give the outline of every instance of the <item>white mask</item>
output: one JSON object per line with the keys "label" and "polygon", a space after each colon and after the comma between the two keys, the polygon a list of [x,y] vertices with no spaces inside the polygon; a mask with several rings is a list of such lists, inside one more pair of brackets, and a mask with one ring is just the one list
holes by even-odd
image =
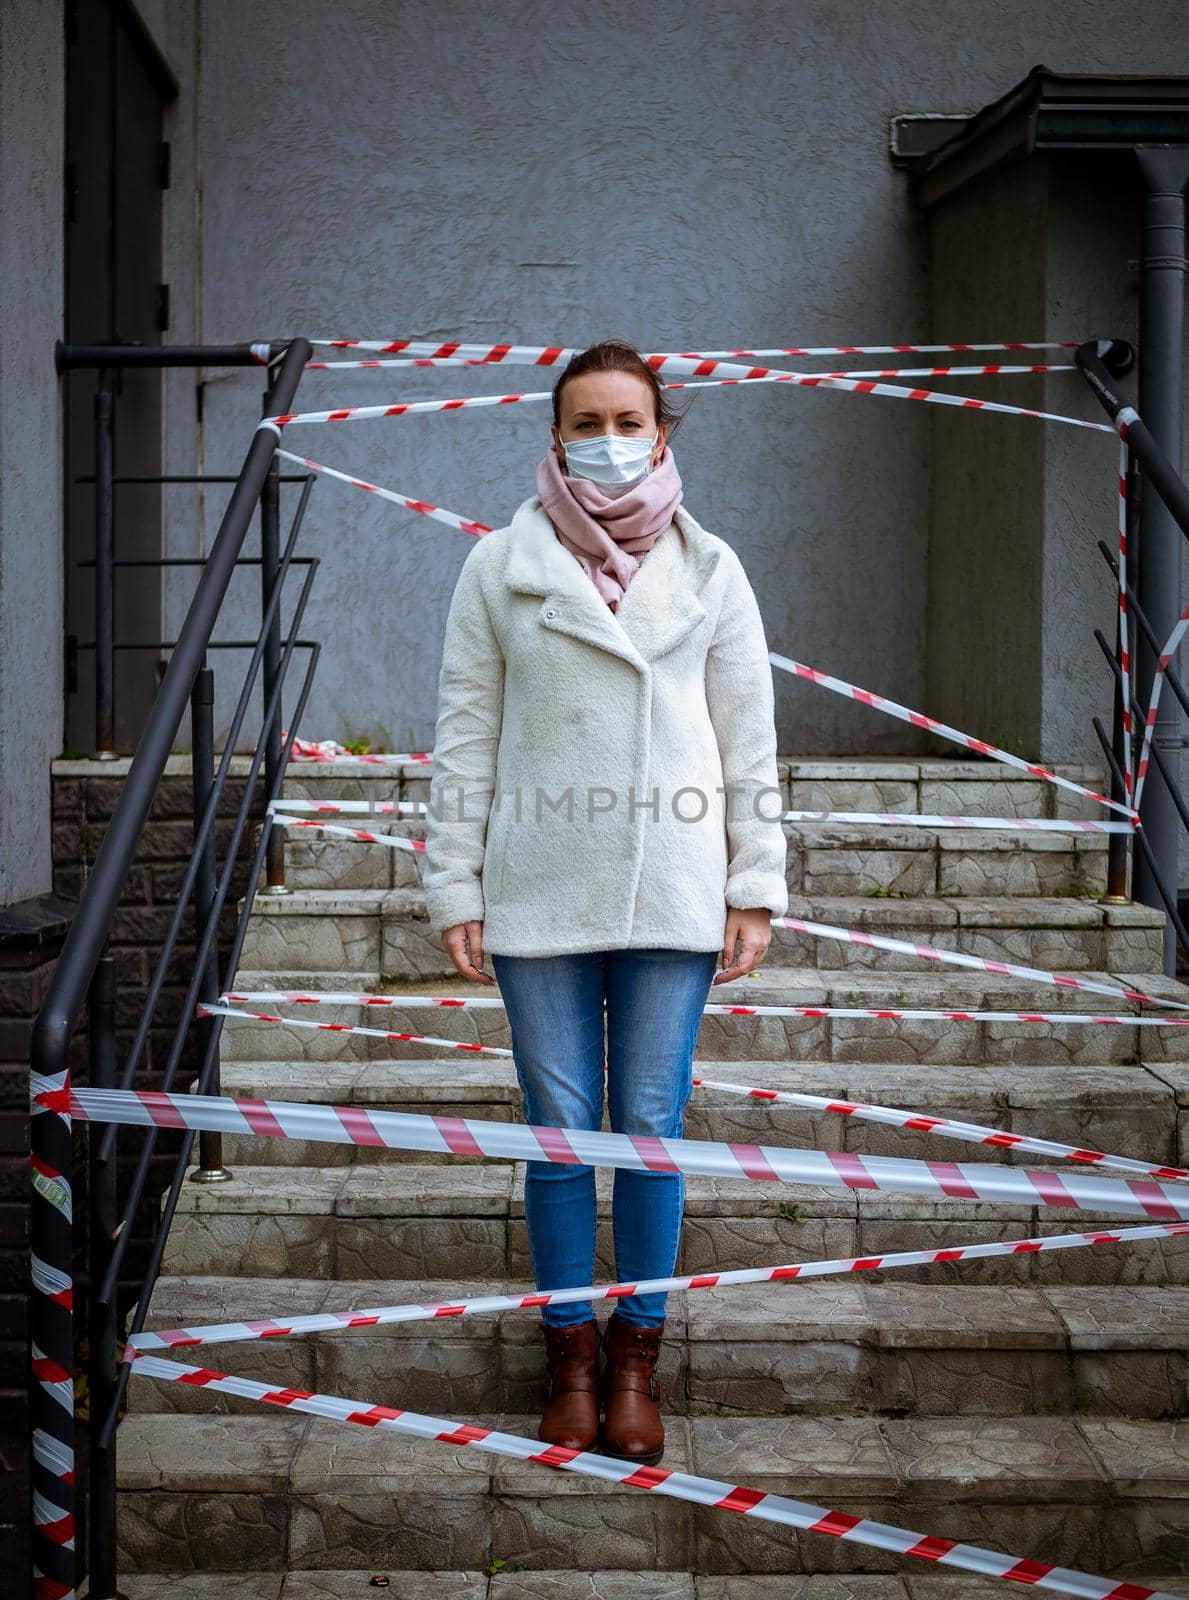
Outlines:
{"label": "white mask", "polygon": [[602,484],[613,485],[632,482],[648,473],[649,458],[656,443],[656,436],[650,439],[610,434],[562,442],[567,466],[576,474]]}

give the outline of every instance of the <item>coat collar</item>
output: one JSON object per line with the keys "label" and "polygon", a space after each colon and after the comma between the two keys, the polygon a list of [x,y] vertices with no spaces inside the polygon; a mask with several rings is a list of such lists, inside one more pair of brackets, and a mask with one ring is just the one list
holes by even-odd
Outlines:
{"label": "coat collar", "polygon": [[715,542],[679,504],[672,524],[658,537],[627,589],[619,610],[613,613],[581,566],[561,543],[539,497],[533,495],[518,508],[510,526],[509,551],[503,579],[506,589],[546,597],[537,614],[541,625],[574,636],[642,667],[679,643],[707,614],[698,594],[718,559]]}

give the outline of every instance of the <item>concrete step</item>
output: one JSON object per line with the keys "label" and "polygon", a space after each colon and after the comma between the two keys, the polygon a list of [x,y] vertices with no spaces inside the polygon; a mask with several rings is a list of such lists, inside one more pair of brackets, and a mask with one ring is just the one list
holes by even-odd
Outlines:
{"label": "concrete step", "polygon": [[[1111,905],[1073,896],[952,895],[794,894],[789,899],[788,916],[1056,971],[1108,968],[1160,971],[1164,914],[1140,905]],[[243,953],[244,965],[266,970],[292,966],[344,970],[354,966],[375,969],[400,980],[455,972],[439,938],[429,932],[423,892],[418,888],[296,888],[285,897],[259,897],[254,906]],[[774,926],[769,964],[831,970],[920,970],[921,958]]]}
{"label": "concrete step", "polygon": [[[700,1060],[961,1062],[967,1064],[1102,1064],[1181,1059],[1184,1053],[1183,1029],[1041,1022],[918,1021],[889,1018],[844,1018],[707,1015],[701,1024],[697,1052]],[[834,971],[773,965],[730,983],[711,986],[706,1003],[748,1006],[760,1004],[878,1009],[994,1010],[1136,1014],[1141,1004],[985,973],[933,966],[925,972]],[[223,1030],[223,1059],[348,1060],[425,1056],[424,1045],[234,1020]],[[320,1007],[316,1018],[510,1047],[510,1034],[502,1009],[395,1008]],[[240,969],[234,988],[347,992],[374,991],[382,981],[375,966],[324,970],[309,958],[318,953],[303,946],[304,968]],[[1189,987],[1159,973],[1090,969],[1079,975],[1089,980],[1134,987],[1159,997],[1189,1002]],[[455,974],[453,980],[383,981],[386,994],[498,997],[498,986],[472,986]],[[325,918],[324,928],[342,926],[337,919]]]}
{"label": "concrete step", "polygon": [[[1135,1065],[1090,1067],[851,1064],[732,1061],[713,1065],[713,1075],[725,1082],[926,1113],[1161,1163],[1189,1163],[1189,1115],[1160,1069]],[[371,1108],[508,1120],[521,1118],[521,1098],[512,1060],[494,1057],[428,1058],[331,1063],[260,1061],[226,1062],[222,1068],[222,1091],[239,1097],[366,1105]],[[1035,1165],[1037,1157],[996,1146],[974,1145],[850,1117],[696,1087],[684,1114],[687,1137],[933,1159],[993,1161]],[[224,1158],[233,1165],[325,1166],[400,1161],[406,1154],[383,1149],[249,1136],[224,1136]],[[406,1158],[427,1163],[425,1153],[410,1153]]]}
{"label": "concrete step", "polygon": [[[833,823],[785,823],[789,892],[808,895],[1015,896],[1098,895],[1106,891],[1108,835],[1083,832],[1035,832]],[[408,851],[293,828],[286,835],[286,881],[290,888],[346,891],[418,888],[423,857]],[[324,820],[335,825],[416,839],[425,838],[424,821],[408,815],[328,814]]]}
{"label": "concrete step", "polygon": [[[229,1591],[240,1600],[354,1600],[381,1575],[388,1600],[1003,1600],[1002,1583],[959,1572],[891,1575],[804,1576],[796,1573],[710,1576],[671,1571],[525,1569],[498,1557],[491,1565],[497,1570],[447,1572],[351,1570],[217,1573],[172,1572],[121,1576],[120,1587],[127,1600],[158,1600],[164,1586],[173,1600],[222,1600]],[[1115,1571],[1114,1577],[1139,1586],[1189,1594],[1181,1579],[1128,1569]]]}
{"label": "concrete step", "polygon": [[[889,1273],[882,1282],[848,1278],[703,1290],[669,1296],[661,1372],[666,1411],[683,1415],[873,1414],[963,1416],[1089,1414],[1154,1419],[1185,1415],[1189,1398],[1189,1287],[982,1287],[895,1283]],[[524,1310],[262,1340],[178,1352],[180,1359],[203,1363],[278,1387],[337,1394],[400,1395],[399,1404],[422,1411],[534,1410],[544,1401],[544,1364],[539,1311]],[[532,1283],[170,1277],[158,1281],[146,1326],[159,1329],[410,1303],[455,1302],[469,1296],[532,1290]],[[253,1402],[186,1385],[145,1382],[130,1388],[130,1403],[137,1411],[260,1414]],[[604,1321],[610,1306],[600,1302],[595,1313]]]}
{"label": "concrete step", "polygon": [[[131,1414],[121,1426],[120,1571],[160,1568],[166,1528],[170,1566],[222,1571],[383,1567],[483,1571],[494,1563],[573,1572],[605,1567],[609,1551],[628,1569],[707,1574],[734,1572],[898,1572],[915,1563],[849,1543],[481,1452],[282,1411],[261,1416]],[[919,1530],[1098,1572],[1142,1565],[1184,1575],[1189,1567],[1189,1424],[1092,1417],[1066,1418],[1005,1415],[993,1417],[669,1417],[665,1464]],[[534,1415],[499,1413],[462,1417],[456,1418],[535,1438]],[[398,1393],[359,1395],[372,1402],[402,1402]]]}
{"label": "concrete step", "polygon": [[[458,1276],[504,1282],[532,1278],[523,1210],[523,1163],[493,1161],[482,1164],[423,1165],[408,1162],[332,1167],[236,1167],[232,1183],[184,1185],[167,1246],[164,1268],[170,1274],[340,1279],[433,1278],[446,1260]],[[690,1176],[677,1270],[690,1273],[1076,1232],[1121,1225],[1119,1217],[1047,1207],[1017,1206]],[[1189,1284],[1189,1234],[1132,1246],[1108,1245],[897,1270],[896,1281],[942,1284],[1102,1285]],[[598,1169],[597,1282],[615,1278],[611,1232],[612,1169]]]}

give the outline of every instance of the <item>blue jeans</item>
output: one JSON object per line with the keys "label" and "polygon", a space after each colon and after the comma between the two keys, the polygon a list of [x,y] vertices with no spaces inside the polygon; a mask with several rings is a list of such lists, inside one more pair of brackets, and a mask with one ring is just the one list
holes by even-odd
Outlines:
{"label": "blue jeans", "polygon": [[[598,1131],[603,1124],[604,1081],[613,1132],[679,1138],[692,1083],[694,1049],[719,954],[651,947],[528,958],[490,954],[508,1019],[525,1120],[532,1124]],[[536,1287],[540,1290],[579,1287],[595,1281],[596,1179],[591,1165],[526,1162],[525,1214]],[[630,1282],[674,1274],[684,1203],[683,1174],[615,1169],[613,1184],[613,1236],[616,1280]],[[666,1293],[654,1292],[618,1299],[616,1313],[626,1321],[653,1328],[664,1322]],[[594,1316],[591,1300],[542,1307],[543,1320],[553,1326],[574,1325]]]}

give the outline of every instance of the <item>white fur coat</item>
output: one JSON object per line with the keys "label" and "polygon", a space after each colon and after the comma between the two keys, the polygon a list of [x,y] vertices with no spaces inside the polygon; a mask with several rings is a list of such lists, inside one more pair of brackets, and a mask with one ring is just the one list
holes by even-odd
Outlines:
{"label": "white fur coat", "polygon": [[738,556],[725,541],[703,529],[683,507],[645,555],[616,613],[611,611],[534,496],[520,505],[511,523],[480,538],[462,562],[445,628],[423,874],[431,930],[480,919],[486,952],[530,956],[649,946],[707,952],[722,948],[727,906],[787,912],[786,850],[777,773],[771,665],[758,602]]}

